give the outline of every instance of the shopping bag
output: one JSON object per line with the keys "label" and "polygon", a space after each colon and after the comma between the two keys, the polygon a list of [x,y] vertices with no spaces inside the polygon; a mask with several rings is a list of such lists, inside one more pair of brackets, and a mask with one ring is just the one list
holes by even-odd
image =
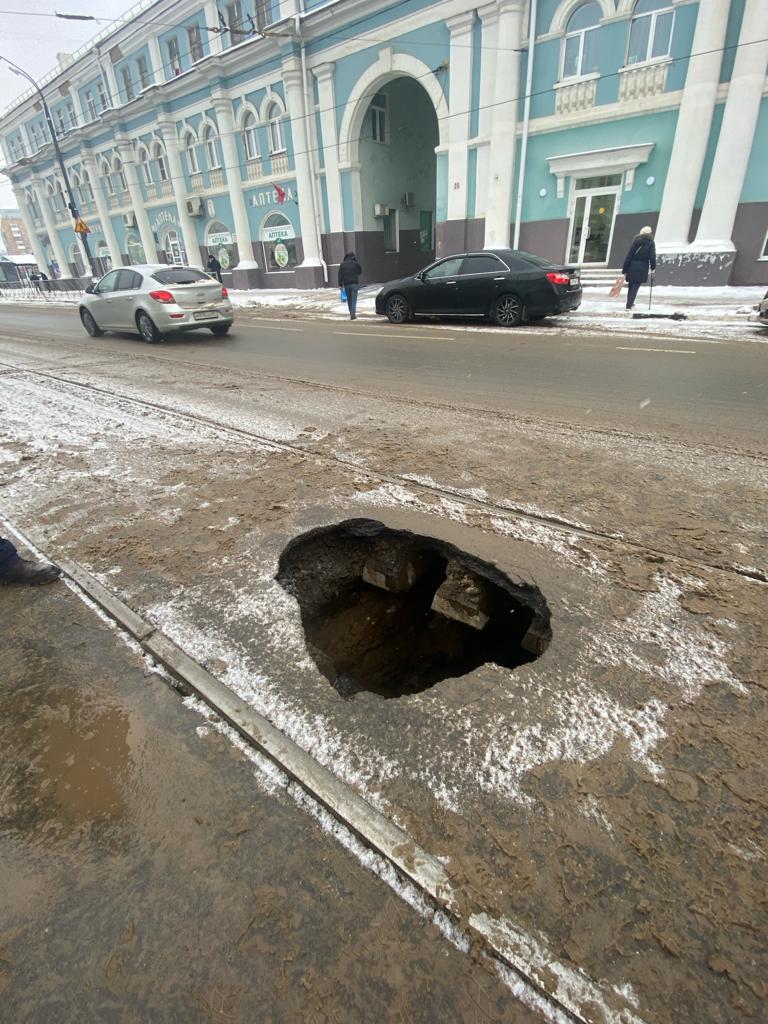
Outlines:
{"label": "shopping bag", "polygon": [[610,291],[610,297],[614,297],[614,298],[619,296],[623,287],[625,280],[623,276],[620,276],[616,278],[614,283]]}
{"label": "shopping bag", "polygon": [[346,303],[347,299],[346,289],[343,286],[340,290],[340,300],[342,303]]}

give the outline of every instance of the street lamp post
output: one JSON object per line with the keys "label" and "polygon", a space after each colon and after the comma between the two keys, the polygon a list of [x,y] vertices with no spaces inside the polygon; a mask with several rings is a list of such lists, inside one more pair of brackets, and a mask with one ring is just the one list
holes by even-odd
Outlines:
{"label": "street lamp post", "polygon": [[[69,207],[75,223],[79,220],[80,214],[65,166],[49,107],[41,89],[35,80],[26,72],[5,57],[0,57],[8,65],[12,72],[26,79],[33,87],[40,97],[53,146],[69,200]],[[86,234],[82,234],[82,243],[93,277],[98,275]]]}

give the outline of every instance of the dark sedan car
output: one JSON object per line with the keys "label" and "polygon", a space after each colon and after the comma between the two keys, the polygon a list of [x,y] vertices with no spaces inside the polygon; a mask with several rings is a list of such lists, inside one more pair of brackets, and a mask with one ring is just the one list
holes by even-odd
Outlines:
{"label": "dark sedan car", "polygon": [[577,309],[581,303],[582,293],[579,269],[572,267],[559,266],[531,253],[508,249],[497,249],[453,255],[438,261],[413,276],[389,283],[381,289],[376,298],[376,313],[387,316],[391,323],[400,324],[422,314],[437,315],[485,316],[501,326],[514,327],[526,320],[536,320]]}

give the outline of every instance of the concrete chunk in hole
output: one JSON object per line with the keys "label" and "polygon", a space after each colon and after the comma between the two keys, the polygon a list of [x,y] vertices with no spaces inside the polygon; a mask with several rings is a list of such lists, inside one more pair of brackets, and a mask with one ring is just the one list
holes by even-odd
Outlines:
{"label": "concrete chunk in hole", "polygon": [[447,563],[445,579],[436,592],[432,601],[432,609],[449,618],[467,625],[481,631],[490,620],[491,604],[484,581],[477,575],[463,566],[455,559]]}

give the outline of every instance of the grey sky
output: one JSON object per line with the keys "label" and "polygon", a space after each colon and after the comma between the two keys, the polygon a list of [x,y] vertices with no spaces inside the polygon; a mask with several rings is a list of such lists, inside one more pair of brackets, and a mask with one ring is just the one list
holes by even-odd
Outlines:
{"label": "grey sky", "polygon": [[[74,52],[109,25],[108,21],[78,23],[38,15],[50,15],[55,12],[88,14],[103,18],[118,18],[135,5],[135,0],[39,0],[0,0],[0,15],[3,19],[0,34],[0,55],[7,57],[36,78],[41,78],[56,65],[56,54],[60,52]],[[0,61],[0,111],[4,109],[28,87],[23,79],[11,73],[4,63]],[[0,207],[14,207],[15,201],[6,178],[0,176]]]}

